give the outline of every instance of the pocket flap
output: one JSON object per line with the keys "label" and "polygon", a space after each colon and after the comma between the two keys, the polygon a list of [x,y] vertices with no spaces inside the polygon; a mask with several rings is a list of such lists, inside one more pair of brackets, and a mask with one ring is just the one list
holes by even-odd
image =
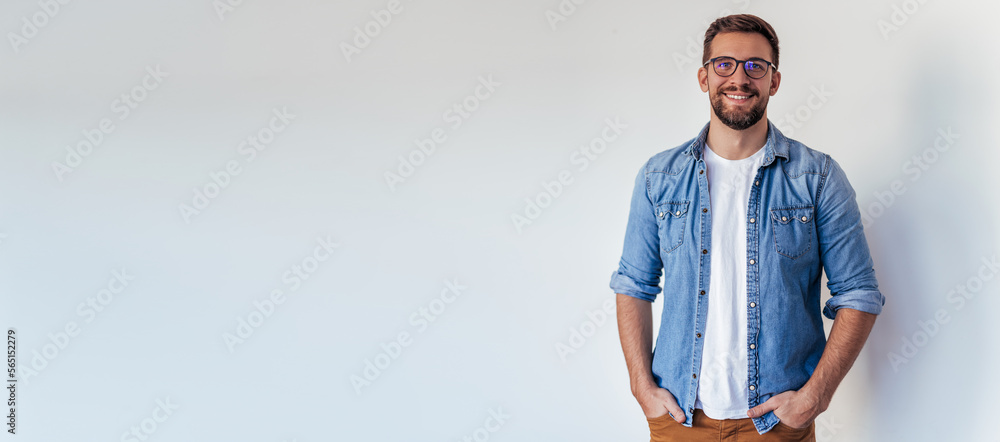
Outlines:
{"label": "pocket flap", "polygon": [[800,207],[780,208],[771,209],[771,217],[773,221],[782,224],[787,224],[794,220],[803,223],[807,223],[813,220],[812,219],[814,214],[814,206],[804,206]]}
{"label": "pocket flap", "polygon": [[680,201],[676,202],[667,202],[657,205],[657,217],[662,219],[669,215],[675,218],[683,217],[688,212],[689,201]]}

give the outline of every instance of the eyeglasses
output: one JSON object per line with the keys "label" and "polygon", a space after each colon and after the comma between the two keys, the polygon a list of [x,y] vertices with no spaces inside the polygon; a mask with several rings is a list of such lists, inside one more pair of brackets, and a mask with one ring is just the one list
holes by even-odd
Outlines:
{"label": "eyeglasses", "polygon": [[755,79],[760,79],[766,75],[769,67],[777,69],[776,65],[768,61],[758,58],[754,58],[747,60],[740,60],[730,57],[725,56],[723,57],[716,57],[711,59],[702,66],[711,64],[716,74],[723,77],[728,77],[735,73],[738,64],[742,63],[745,72],[748,77]]}

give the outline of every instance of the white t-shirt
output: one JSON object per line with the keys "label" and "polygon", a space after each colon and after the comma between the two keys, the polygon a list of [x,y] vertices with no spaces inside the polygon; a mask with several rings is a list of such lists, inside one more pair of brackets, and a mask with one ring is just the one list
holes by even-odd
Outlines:
{"label": "white t-shirt", "polygon": [[704,353],[700,369],[698,390],[695,407],[702,409],[706,416],[715,419],[733,419],[746,418],[748,409],[747,302],[747,209],[752,182],[763,161],[765,147],[761,148],[750,157],[739,160],[729,160],[719,156],[706,144],[703,156],[707,169],[712,220],[711,233],[711,271],[709,284],[707,324],[704,335]]}

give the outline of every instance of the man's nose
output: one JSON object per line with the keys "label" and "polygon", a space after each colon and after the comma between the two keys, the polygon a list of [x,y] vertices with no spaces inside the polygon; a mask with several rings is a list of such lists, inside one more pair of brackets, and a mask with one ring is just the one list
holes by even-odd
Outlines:
{"label": "man's nose", "polygon": [[748,84],[751,82],[751,78],[746,74],[745,67],[746,66],[742,63],[737,64],[735,72],[731,76],[730,74],[729,80],[738,84]]}

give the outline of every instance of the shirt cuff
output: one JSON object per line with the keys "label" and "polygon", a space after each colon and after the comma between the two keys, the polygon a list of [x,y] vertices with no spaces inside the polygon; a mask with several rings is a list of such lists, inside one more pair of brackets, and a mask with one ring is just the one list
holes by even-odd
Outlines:
{"label": "shirt cuff", "polygon": [[610,288],[617,293],[623,294],[650,302],[654,302],[656,297],[661,291],[658,282],[651,284],[641,282],[634,279],[623,273],[621,269],[612,274],[610,284]]}
{"label": "shirt cuff", "polygon": [[827,301],[823,311],[824,316],[831,319],[835,319],[836,311],[841,308],[845,307],[877,315],[881,313],[885,300],[884,296],[877,290],[856,290],[851,292],[838,294],[834,295]]}

